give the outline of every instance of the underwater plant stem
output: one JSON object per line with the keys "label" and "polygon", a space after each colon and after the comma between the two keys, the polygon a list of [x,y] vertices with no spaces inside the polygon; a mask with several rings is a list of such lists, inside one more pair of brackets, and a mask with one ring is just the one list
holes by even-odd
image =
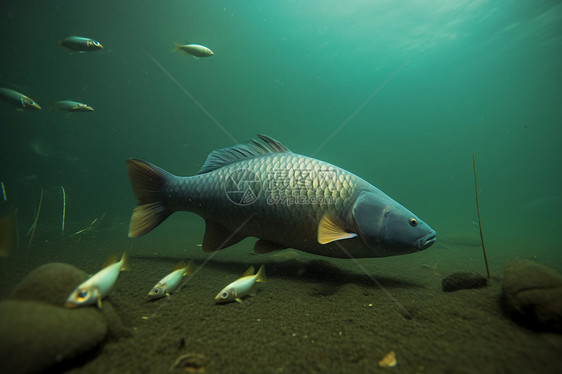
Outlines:
{"label": "underwater plant stem", "polygon": [[42,205],[44,191],[42,187],[41,189],[40,201],[39,203],[38,210],[36,215],[35,220],[32,226],[31,231],[31,236],[28,245],[28,249],[29,249],[32,243],[37,225],[39,216],[40,216],[40,213]]}
{"label": "underwater plant stem", "polygon": [[480,235],[485,263],[488,281],[490,281],[491,277],[488,260],[485,244],[483,235],[483,231],[481,222],[481,218],[479,206],[479,196],[477,180],[476,165],[475,159],[475,155],[473,152],[473,163],[475,180],[476,198],[476,203],[478,219]]}
{"label": "underwater plant stem", "polygon": [[62,197],[63,206],[62,211],[62,217],[61,232],[61,236],[65,235],[64,234],[65,224],[66,206],[66,195],[64,186],[61,185]]}

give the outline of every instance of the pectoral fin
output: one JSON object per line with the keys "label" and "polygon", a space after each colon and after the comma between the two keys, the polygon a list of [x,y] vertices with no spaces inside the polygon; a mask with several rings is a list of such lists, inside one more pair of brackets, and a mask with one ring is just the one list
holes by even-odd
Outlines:
{"label": "pectoral fin", "polygon": [[102,307],[101,293],[99,289],[99,288],[96,287],[96,289],[97,305],[97,306],[100,310]]}
{"label": "pectoral fin", "polygon": [[317,239],[320,244],[326,244],[334,241],[352,238],[358,235],[355,233],[350,233],[346,232],[341,221],[337,218],[324,215],[320,221],[318,228],[318,232]]}
{"label": "pectoral fin", "polygon": [[203,241],[202,246],[204,252],[213,252],[233,245],[244,239],[244,237],[233,233],[222,225],[214,221],[206,220],[206,229]]}

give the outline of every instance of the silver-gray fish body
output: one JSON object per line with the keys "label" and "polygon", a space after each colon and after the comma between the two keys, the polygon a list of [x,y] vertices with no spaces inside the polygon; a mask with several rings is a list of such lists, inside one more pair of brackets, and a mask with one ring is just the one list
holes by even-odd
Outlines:
{"label": "silver-gray fish body", "polygon": [[17,91],[11,89],[5,88],[0,88],[0,99],[6,102],[16,106],[21,109],[41,110],[41,108],[39,104],[32,99],[25,95]]}
{"label": "silver-gray fish body", "polygon": [[103,49],[103,47],[101,43],[93,39],[85,37],[75,36],[71,36],[58,41],[59,45],[68,49],[73,52],[80,52],[80,53],[92,51],[97,51]]}
{"label": "silver-gray fish body", "polygon": [[86,104],[78,102],[71,100],[63,100],[55,102],[54,106],[58,109],[63,111],[72,112],[83,112],[94,111],[94,108]]}
{"label": "silver-gray fish body", "polygon": [[[343,258],[356,257],[379,257],[407,253],[428,248],[435,240],[435,232],[421,220],[375,187],[352,173],[325,162],[293,153],[271,138],[260,136],[260,140],[254,140],[234,147],[213,151],[198,175],[188,177],[176,177],[154,166],[138,160],[128,160],[129,173],[135,194],[140,201],[131,218],[130,236],[135,237],[148,232],[174,211],[191,211],[205,218],[207,227],[203,243],[204,251],[211,251],[227,247],[249,236],[257,237],[256,252],[263,253],[285,248],[293,248],[320,255]],[[402,225],[391,220],[404,216]],[[156,180],[162,181],[158,187],[151,183]]]}

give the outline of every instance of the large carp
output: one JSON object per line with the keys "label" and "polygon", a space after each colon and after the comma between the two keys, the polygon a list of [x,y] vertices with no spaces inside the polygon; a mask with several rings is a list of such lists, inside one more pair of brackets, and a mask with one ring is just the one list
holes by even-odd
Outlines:
{"label": "large carp", "polygon": [[253,139],[241,144],[211,152],[201,170],[194,176],[178,177],[144,161],[133,159],[127,161],[128,172],[133,191],[139,202],[131,217],[129,237],[137,237],[150,231],[175,211],[190,211],[205,218],[206,229],[202,245],[204,251],[209,252],[225,248],[251,236],[259,238],[254,247],[256,253],[265,253],[286,248],[293,248],[319,255],[341,258],[357,257],[380,257],[410,253],[426,249],[436,241],[436,232],[418,217],[375,187],[352,173],[325,162],[293,153],[279,142],[265,135],[258,135],[259,139]]}

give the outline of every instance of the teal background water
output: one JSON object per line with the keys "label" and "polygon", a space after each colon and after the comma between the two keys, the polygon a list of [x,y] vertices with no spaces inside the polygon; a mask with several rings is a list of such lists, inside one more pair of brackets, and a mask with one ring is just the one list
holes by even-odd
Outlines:
{"label": "teal background water", "polygon": [[[126,176],[125,161],[129,156],[144,159],[182,176],[197,173],[210,150],[231,145],[264,132],[294,151],[328,161],[364,178],[419,215],[438,232],[438,238],[477,235],[472,154],[476,153],[483,224],[487,238],[496,251],[509,251],[511,246],[557,248],[562,220],[562,110],[560,104],[562,96],[562,3],[555,1],[350,1],[172,1],[168,2],[136,1],[102,2],[70,1],[32,1],[4,3],[0,17],[1,42],[0,85],[25,93],[44,107],[40,112],[20,112],[0,101],[0,179],[5,184],[8,201],[1,204],[2,213],[17,207],[22,232],[32,224],[41,186],[46,190],[40,221],[40,238],[55,238],[61,215],[61,184],[67,191],[67,231],[76,231],[103,214],[108,222],[126,225],[135,202]],[[104,44],[102,52],[77,54],[57,46],[57,40],[70,35],[88,36]],[[197,60],[172,51],[175,41],[201,43],[216,52],[213,57]],[[54,102],[67,97],[94,106],[95,112],[68,115],[49,107]]]}

